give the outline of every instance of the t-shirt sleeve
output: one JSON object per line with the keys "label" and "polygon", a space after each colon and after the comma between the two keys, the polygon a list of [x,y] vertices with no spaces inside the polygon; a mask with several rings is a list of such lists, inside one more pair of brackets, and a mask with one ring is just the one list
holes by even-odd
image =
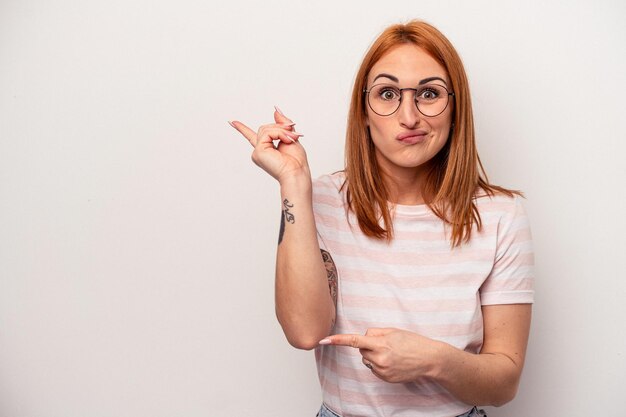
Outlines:
{"label": "t-shirt sleeve", "polygon": [[480,289],[481,305],[515,304],[526,304],[534,302],[534,255],[529,221],[520,197],[514,197],[510,205],[504,212],[498,224],[496,250],[493,268]]}

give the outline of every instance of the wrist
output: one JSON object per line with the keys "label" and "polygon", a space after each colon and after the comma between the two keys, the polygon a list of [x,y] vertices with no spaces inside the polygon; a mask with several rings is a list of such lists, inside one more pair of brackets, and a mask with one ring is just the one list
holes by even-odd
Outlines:
{"label": "wrist", "polygon": [[441,382],[446,379],[447,369],[450,363],[454,360],[453,357],[455,349],[453,346],[443,342],[438,342],[433,354],[430,369],[428,369],[428,376],[437,381]]}
{"label": "wrist", "polygon": [[309,173],[305,173],[297,175],[289,175],[288,177],[279,179],[279,183],[281,188],[281,192],[290,194],[294,192],[301,193],[303,192],[310,193],[312,186],[312,182],[311,177]]}

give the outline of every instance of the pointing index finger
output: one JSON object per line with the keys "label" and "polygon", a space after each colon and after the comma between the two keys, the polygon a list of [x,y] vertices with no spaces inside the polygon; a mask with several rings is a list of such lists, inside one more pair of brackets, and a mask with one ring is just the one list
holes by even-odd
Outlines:
{"label": "pointing index finger", "polygon": [[256,132],[244,124],[238,121],[229,121],[229,124],[239,132],[250,142],[252,146],[256,146],[257,136]]}
{"label": "pointing index finger", "polygon": [[331,345],[346,346],[351,347],[357,349],[374,350],[377,346],[376,342],[375,337],[369,336],[364,336],[356,334],[336,334],[323,339],[318,343],[321,345]]}

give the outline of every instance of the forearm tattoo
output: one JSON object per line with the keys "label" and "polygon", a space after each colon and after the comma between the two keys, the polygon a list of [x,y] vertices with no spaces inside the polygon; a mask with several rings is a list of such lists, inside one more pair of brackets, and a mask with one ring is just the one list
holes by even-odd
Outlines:
{"label": "forearm tattoo", "polygon": [[330,294],[332,298],[333,302],[336,308],[337,302],[338,278],[336,266],[329,252],[325,250],[321,249],[322,258],[326,269],[329,288]]}
{"label": "forearm tattoo", "polygon": [[294,204],[290,203],[287,199],[283,199],[283,207],[281,211],[281,218],[279,234],[278,243],[279,244],[282,242],[285,229],[285,222],[293,224],[295,223],[295,218],[293,214],[288,210],[294,207]]}

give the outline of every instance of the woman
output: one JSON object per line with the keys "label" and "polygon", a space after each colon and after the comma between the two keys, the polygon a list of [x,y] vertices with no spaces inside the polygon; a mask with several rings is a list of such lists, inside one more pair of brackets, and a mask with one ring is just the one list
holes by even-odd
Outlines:
{"label": "woman", "polygon": [[277,255],[276,284],[276,315],[289,342],[297,348],[315,350],[323,398],[320,416],[472,416],[484,414],[473,405],[503,405],[515,396],[523,367],[533,302],[532,248],[528,223],[518,193],[488,183],[476,151],[469,89],[463,65],[455,49],[437,29],[423,22],[413,21],[407,24],[390,26],[378,37],[364,58],[355,81],[347,129],[345,170],[312,181],[306,156],[293,122],[276,108],[275,123],[263,126],[256,132],[237,120],[230,123],[254,146],[253,161],[280,182],[282,218]]}

